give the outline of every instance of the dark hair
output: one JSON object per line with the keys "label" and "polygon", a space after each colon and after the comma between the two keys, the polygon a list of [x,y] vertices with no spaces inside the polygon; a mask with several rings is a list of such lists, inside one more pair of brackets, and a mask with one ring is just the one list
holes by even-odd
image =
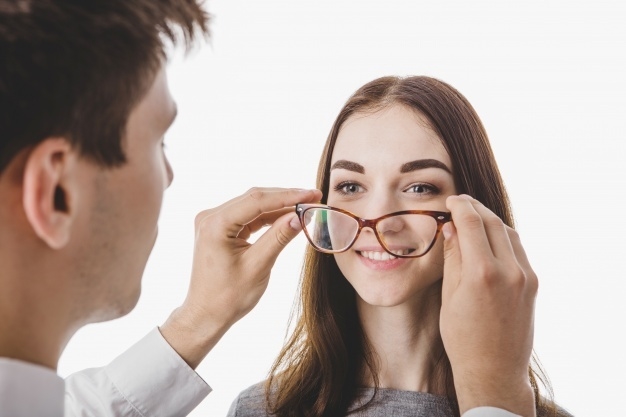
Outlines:
{"label": "dark hair", "polygon": [[182,34],[186,47],[190,47],[198,31],[208,36],[208,15],[196,0],[0,0],[0,174],[18,152],[38,143],[48,137],[59,136],[65,138],[85,156],[105,166],[116,166],[124,163],[123,141],[127,119],[130,112],[146,93],[165,57],[163,37],[175,43]]}
{"label": "dark hair", "polygon": [[[377,360],[362,330],[356,310],[355,291],[341,273],[333,256],[324,254],[307,247],[302,275],[300,316],[292,334],[273,365],[267,385],[267,400],[269,411],[279,416],[322,416],[345,415],[353,400],[364,368],[376,379]],[[451,159],[454,181],[457,192],[471,195],[495,213],[511,228],[514,223],[507,194],[491,149],[485,129],[472,106],[458,91],[446,83],[430,77],[418,76],[409,78],[383,77],[370,82],[359,89],[350,97],[338,115],[330,132],[320,161],[316,186],[323,192],[325,204],[328,194],[332,153],[343,123],[355,113],[372,112],[397,104],[404,105],[424,116],[441,140]],[[537,410],[543,415],[555,414],[555,408],[540,395],[538,381],[542,382],[550,398],[552,394],[550,384],[535,358],[529,370],[529,378],[535,392]],[[450,363],[444,350],[433,382],[443,388],[457,414],[458,410]]]}

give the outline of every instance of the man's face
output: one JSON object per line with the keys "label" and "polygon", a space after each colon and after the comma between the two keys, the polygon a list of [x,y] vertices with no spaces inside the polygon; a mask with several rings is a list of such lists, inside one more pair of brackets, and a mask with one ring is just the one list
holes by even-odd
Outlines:
{"label": "man's face", "polygon": [[157,223],[165,190],[173,181],[173,173],[163,149],[164,135],[176,116],[176,107],[168,88],[165,71],[161,69],[145,96],[131,113],[126,128],[126,135],[123,145],[127,159],[123,166],[116,168],[105,168],[89,162],[93,175],[91,179],[94,190],[86,195],[94,201],[89,215],[84,217],[84,225],[81,229],[86,235],[77,241],[90,243],[78,249],[76,263],[81,266],[77,283],[87,298],[85,308],[89,310],[89,321],[109,320],[128,313],[136,305],[140,292],[141,278],[148,258],[157,236]]}

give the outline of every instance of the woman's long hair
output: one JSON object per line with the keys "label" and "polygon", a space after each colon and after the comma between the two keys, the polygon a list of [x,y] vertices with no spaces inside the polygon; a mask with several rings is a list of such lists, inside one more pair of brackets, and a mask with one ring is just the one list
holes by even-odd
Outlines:
{"label": "woman's long hair", "polygon": [[[306,250],[301,282],[300,304],[295,313],[298,317],[294,330],[272,367],[266,388],[268,411],[280,417],[295,416],[338,416],[347,414],[355,398],[364,371],[373,377],[375,389],[378,385],[376,356],[362,331],[357,312],[355,291],[340,271],[333,256],[320,253],[309,246]],[[374,112],[392,105],[404,105],[425,117],[441,139],[451,159],[454,181],[457,192],[471,195],[500,217],[506,225],[513,227],[514,222],[507,193],[491,149],[485,129],[470,103],[453,87],[436,79],[424,76],[406,77],[383,77],[370,82],[356,91],[342,108],[332,127],[320,161],[317,178],[317,186],[323,193],[324,204],[328,195],[331,160],[334,147],[343,123],[355,113]],[[535,392],[537,411],[555,411],[551,405],[552,389],[534,354],[529,371],[529,378]],[[444,350],[438,365],[434,383],[442,387],[457,414],[458,408],[450,363]],[[550,400],[546,400],[540,395],[538,382],[542,383]]]}

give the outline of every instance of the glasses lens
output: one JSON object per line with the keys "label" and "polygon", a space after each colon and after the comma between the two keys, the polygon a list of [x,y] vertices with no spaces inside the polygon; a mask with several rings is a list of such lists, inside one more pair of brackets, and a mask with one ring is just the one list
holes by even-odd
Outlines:
{"label": "glasses lens", "polygon": [[437,232],[437,222],[433,217],[421,214],[404,214],[387,218],[379,222],[377,226],[377,231],[387,249],[399,255],[415,257],[421,256],[427,252],[434,240]]}
{"label": "glasses lens", "polygon": [[353,218],[337,211],[320,208],[310,208],[304,214],[304,222],[306,226],[306,233],[311,244],[319,250],[330,252],[339,252],[344,250],[350,246],[356,235],[358,230],[358,222]]}

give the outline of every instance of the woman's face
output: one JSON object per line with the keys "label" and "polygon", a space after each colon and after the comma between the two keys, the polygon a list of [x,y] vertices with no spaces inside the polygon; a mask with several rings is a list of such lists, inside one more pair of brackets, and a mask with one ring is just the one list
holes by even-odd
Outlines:
{"label": "woman's face", "polygon": [[[425,118],[404,105],[393,105],[374,113],[357,113],[344,122],[337,139],[332,156],[328,197],[328,205],[347,210],[362,218],[373,219],[392,212],[403,210],[429,210],[446,211],[445,201],[447,196],[456,194],[453,179],[451,161],[437,134],[429,127]],[[383,250],[373,231],[369,228],[364,228],[353,246],[348,251],[334,255],[339,268],[365,303],[378,306],[395,306],[413,299],[443,276],[443,245],[441,236],[427,254],[419,258],[395,258]]]}

